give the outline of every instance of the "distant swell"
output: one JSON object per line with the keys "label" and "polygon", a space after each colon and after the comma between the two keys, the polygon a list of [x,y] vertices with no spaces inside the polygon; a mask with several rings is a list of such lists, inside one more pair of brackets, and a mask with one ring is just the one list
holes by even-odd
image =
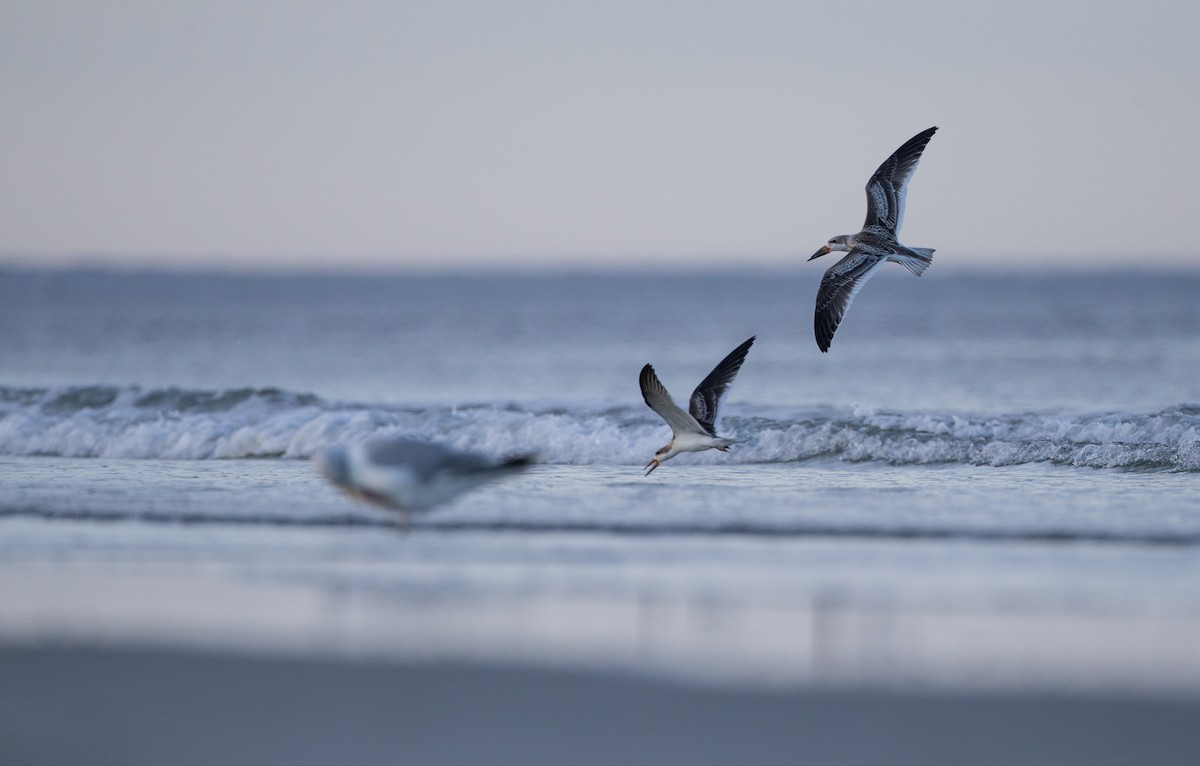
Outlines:
{"label": "distant swell", "polygon": [[[536,452],[546,464],[639,465],[670,437],[666,425],[639,402],[616,406],[484,403],[459,406],[408,406],[329,402],[315,396],[272,389],[197,390],[88,386],[44,389],[0,387],[0,455],[178,459],[307,458],[326,444],[354,441],[378,433],[400,433],[457,447],[497,453]],[[774,463],[826,459],[899,465],[960,464],[1001,466],[1037,463],[1100,468],[1200,471],[1200,406],[1183,405],[1151,413],[1112,412],[1085,414],[1024,413],[1006,414],[899,412],[867,408],[751,408],[744,405],[723,421],[722,428],[742,441],[727,454],[705,453],[677,458],[682,463]]]}

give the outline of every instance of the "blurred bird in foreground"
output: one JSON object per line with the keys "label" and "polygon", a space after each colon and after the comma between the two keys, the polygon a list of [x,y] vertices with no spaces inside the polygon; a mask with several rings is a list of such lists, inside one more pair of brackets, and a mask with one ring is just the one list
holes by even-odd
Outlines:
{"label": "blurred bird in foreground", "polygon": [[318,472],[353,497],[404,512],[422,511],[448,501],[477,486],[524,470],[535,460],[532,454],[499,459],[474,453],[455,451],[438,445],[400,437],[377,437],[351,446],[332,446],[318,453],[314,459]]}

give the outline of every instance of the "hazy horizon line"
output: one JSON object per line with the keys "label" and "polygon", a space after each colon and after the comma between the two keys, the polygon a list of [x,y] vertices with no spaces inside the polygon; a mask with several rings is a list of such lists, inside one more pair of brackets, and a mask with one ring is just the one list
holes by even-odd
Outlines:
{"label": "hazy horizon line", "polygon": [[[179,272],[202,271],[258,271],[273,273],[290,271],[414,272],[437,272],[466,270],[497,271],[669,271],[685,270],[722,272],[747,269],[772,271],[808,261],[812,251],[802,248],[791,251],[620,252],[508,253],[434,253],[421,255],[377,253],[234,253],[167,251],[123,252],[99,249],[56,252],[0,249],[0,267],[36,268],[41,270],[100,269]],[[948,269],[992,272],[1031,271],[1136,271],[1141,270],[1200,271],[1200,253],[1107,253],[1084,257],[1074,254],[1028,251],[1017,253],[957,253],[949,248],[940,248],[934,263]],[[817,261],[824,271],[841,256],[836,255]]]}
{"label": "hazy horizon line", "polygon": [[[404,259],[393,262],[351,258],[289,259],[222,256],[207,260],[200,257],[165,261],[160,257],[94,257],[68,258],[0,253],[0,272],[71,273],[261,276],[411,276],[598,275],[714,276],[721,275],[772,276],[788,273],[822,273],[836,261],[832,257],[808,265],[808,254],[799,254],[793,259],[779,257],[729,256],[722,258],[675,259],[618,257],[608,261],[597,258],[565,258],[561,261],[493,258],[461,259]],[[1140,257],[1097,261],[1085,269],[1050,257],[1017,261],[990,258],[983,262],[943,258],[938,271],[946,276],[1008,276],[1024,273],[1047,277],[1132,274],[1181,275],[1200,274],[1200,254],[1188,260]]]}

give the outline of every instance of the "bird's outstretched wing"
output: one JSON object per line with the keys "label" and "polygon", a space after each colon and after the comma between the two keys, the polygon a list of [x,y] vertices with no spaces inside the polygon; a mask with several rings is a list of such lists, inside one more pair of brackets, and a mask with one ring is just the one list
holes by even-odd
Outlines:
{"label": "bird's outstretched wing", "polygon": [[903,223],[907,185],[927,144],[938,128],[934,126],[925,130],[910,139],[885,160],[866,184],[867,214],[863,228],[880,227],[896,237]]}
{"label": "bird's outstretched wing", "polygon": [[363,448],[366,459],[373,465],[385,469],[403,468],[411,472],[422,481],[427,481],[440,473],[447,472],[461,475],[480,474],[516,467],[525,467],[533,462],[533,455],[512,456],[505,458],[498,458],[476,453],[455,451],[437,444],[399,437],[377,437],[364,443]]}
{"label": "bird's outstretched wing", "polygon": [[862,287],[886,261],[886,257],[868,254],[857,250],[852,251],[828,269],[823,276],[817,295],[814,319],[814,331],[817,344],[822,352],[828,352],[833,336],[855,296]]}
{"label": "bird's outstretched wing", "polygon": [[752,336],[727,355],[706,377],[693,392],[689,404],[689,413],[708,434],[716,436],[715,427],[720,401],[738,373],[752,344],[756,338]]}
{"label": "bird's outstretched wing", "polygon": [[653,368],[649,363],[642,368],[639,378],[639,383],[645,403],[671,427],[673,433],[677,435],[683,432],[703,433],[704,429],[694,417],[677,406],[669,393],[657,377]]}

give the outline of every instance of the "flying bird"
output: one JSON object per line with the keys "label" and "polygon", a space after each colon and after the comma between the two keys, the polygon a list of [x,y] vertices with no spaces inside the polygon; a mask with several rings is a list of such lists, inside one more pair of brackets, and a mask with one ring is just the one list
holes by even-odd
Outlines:
{"label": "flying bird", "polygon": [[815,340],[822,352],[827,352],[834,334],[856,294],[886,261],[897,262],[919,277],[931,262],[934,249],[909,247],[899,243],[897,236],[903,222],[907,185],[929,140],[937,130],[936,126],[922,131],[902,145],[873,174],[866,185],[867,213],[862,230],[856,234],[835,236],[810,257],[809,261],[833,251],[849,251],[847,255],[826,270],[817,294],[814,321]]}
{"label": "flying bird", "polygon": [[718,436],[714,430],[721,399],[739,371],[755,338],[751,337],[724,358],[692,392],[687,413],[676,405],[671,396],[659,380],[651,364],[647,364],[640,370],[639,383],[645,403],[669,425],[673,434],[669,444],[658,450],[647,466],[647,476],[665,461],[682,452],[697,452],[714,448],[725,452],[736,440]]}
{"label": "flying bird", "polygon": [[532,464],[534,456],[526,455],[500,459],[473,453],[455,451],[435,444],[399,437],[378,437],[350,446],[332,446],[318,453],[314,460],[318,472],[352,497],[405,512],[425,510],[454,498],[464,492],[487,482],[519,472]]}

